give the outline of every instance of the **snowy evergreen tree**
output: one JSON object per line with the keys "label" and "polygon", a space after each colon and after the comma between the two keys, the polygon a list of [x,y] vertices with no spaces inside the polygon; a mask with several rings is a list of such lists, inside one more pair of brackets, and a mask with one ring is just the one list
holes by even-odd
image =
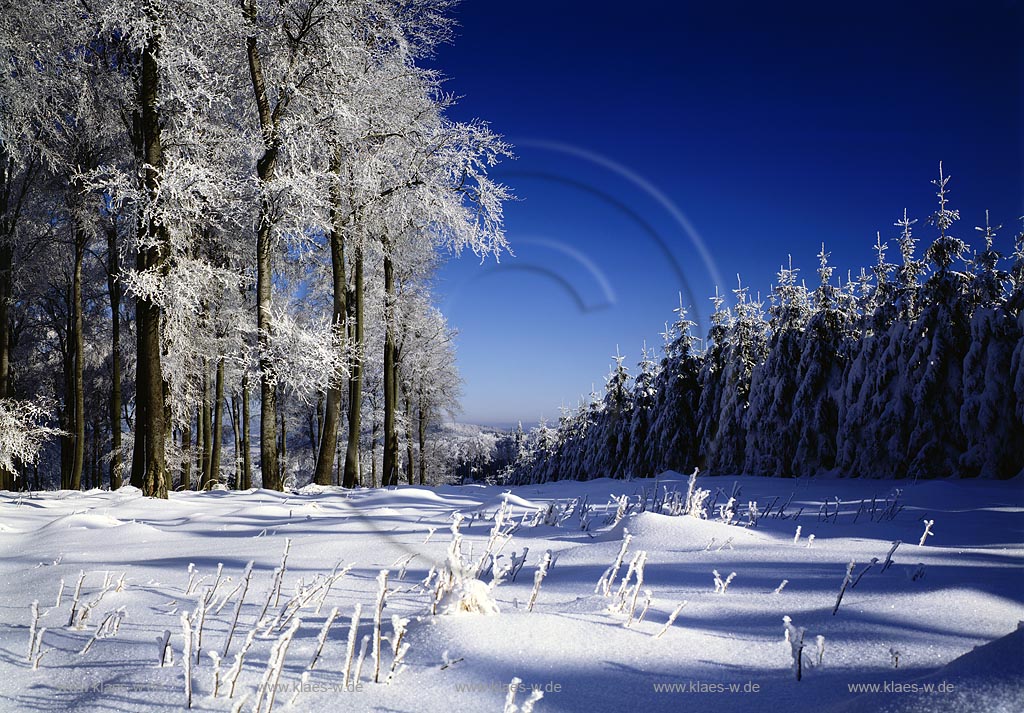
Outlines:
{"label": "snowy evergreen tree", "polygon": [[928,221],[939,229],[939,235],[926,252],[933,269],[921,292],[922,310],[914,323],[911,338],[912,351],[907,378],[912,391],[913,406],[907,450],[909,460],[907,475],[915,478],[956,475],[959,456],[964,450],[964,438],[960,423],[962,401],[963,365],[968,348],[970,332],[967,296],[968,274],[954,268],[966,252],[966,242],[948,233],[960,212],[947,208],[948,176],[943,176],[941,164],[939,179],[933,182],[938,189],[939,209]]}
{"label": "snowy evergreen tree", "polygon": [[770,293],[769,326],[771,333],[767,347],[767,358],[752,372],[750,404],[746,418],[747,437],[744,470],[748,472],[779,476],[790,475],[797,444],[791,425],[791,417],[798,386],[796,366],[800,362],[802,334],[810,317],[811,309],[805,287],[797,282],[798,270],[793,268],[791,259],[788,267],[780,267],[777,284]]}
{"label": "snowy evergreen tree", "polygon": [[907,471],[906,447],[909,436],[913,397],[908,375],[912,347],[910,335],[919,311],[920,291],[919,278],[925,267],[915,255],[916,239],[913,234],[914,219],[910,219],[905,210],[903,217],[894,224],[902,230],[898,240],[902,263],[895,269],[895,279],[890,283],[887,278],[880,280],[878,276],[888,275],[889,269],[881,249],[875,269],[877,284],[869,335],[862,342],[848,376],[844,422],[838,438],[840,468],[842,472],[869,477],[897,477]]}
{"label": "snowy evergreen tree", "polygon": [[680,299],[676,320],[666,331],[665,353],[654,381],[655,394],[654,398],[652,432],[650,441],[653,452],[650,457],[655,473],[667,469],[685,472],[692,470],[698,461],[697,438],[697,417],[700,400],[700,391],[698,383],[701,361],[696,351],[696,341],[692,333],[696,324],[689,319]]}
{"label": "snowy evergreen tree", "polygon": [[740,285],[733,291],[736,299],[735,316],[729,323],[724,336],[725,345],[720,385],[721,395],[718,404],[717,421],[713,442],[701,446],[710,447],[704,454],[711,473],[741,473],[744,465],[746,437],[746,415],[749,403],[752,374],[756,366],[764,360],[767,347],[767,326],[763,318],[763,305],[749,297],[747,288]]}
{"label": "snowy evergreen tree", "polygon": [[[1010,273],[1010,294],[1006,304],[1011,317],[1016,317],[1018,334],[1024,334],[1024,229],[1016,236],[1013,263]],[[1014,346],[1009,380],[1016,398],[1015,408],[1018,428],[1024,423],[1024,336],[1021,336]],[[1015,448],[1019,455],[1021,447],[1019,438],[1015,444],[1004,444],[1009,448]],[[1024,473],[1024,458],[1017,458],[1019,468],[1018,475]]]}
{"label": "snowy evergreen tree", "polygon": [[656,441],[652,423],[655,417],[657,390],[656,382],[659,376],[657,365],[649,356],[647,347],[644,343],[632,392],[632,410],[626,442],[627,450],[623,463],[623,474],[628,477],[649,477],[656,474]]}
{"label": "snowy evergreen tree", "polygon": [[889,277],[896,267],[886,261],[887,243],[883,243],[879,233],[874,247],[877,258],[872,270],[874,287],[861,309],[859,339],[851,345],[849,365],[844,376],[836,441],[837,465],[842,472],[848,472],[866,447],[876,455],[880,445],[868,441],[874,416],[872,410],[877,366],[886,350],[896,318],[895,285]]}
{"label": "snowy evergreen tree", "polygon": [[707,340],[707,347],[702,356],[702,362],[698,377],[700,393],[697,416],[698,463],[705,469],[712,469],[720,443],[720,425],[723,399],[726,386],[725,373],[727,365],[728,352],[727,337],[730,331],[733,319],[728,310],[724,308],[725,298],[718,293],[716,288],[716,295],[711,298],[713,306]]}
{"label": "snowy evergreen tree", "polygon": [[808,475],[833,469],[836,463],[836,443],[847,343],[855,318],[850,294],[831,285],[832,268],[828,264],[828,255],[823,246],[819,254],[819,285],[811,297],[814,309],[800,340],[800,357],[796,370],[796,389],[789,429],[796,444],[791,470],[798,475]]}
{"label": "snowy evergreen tree", "polygon": [[997,229],[991,226],[986,212],[986,226],[977,230],[983,233],[986,248],[974,257],[968,290],[973,312],[970,319],[970,346],[963,362],[963,402],[960,412],[960,426],[966,442],[966,450],[959,458],[960,474],[992,478],[1009,478],[1017,474],[1024,463],[1024,429],[1016,411],[1017,402],[1009,366],[1013,363],[1013,349],[1021,342],[1022,333],[1015,315],[1011,312],[1006,289],[1011,276],[999,268],[1001,257],[993,248],[993,240]]}

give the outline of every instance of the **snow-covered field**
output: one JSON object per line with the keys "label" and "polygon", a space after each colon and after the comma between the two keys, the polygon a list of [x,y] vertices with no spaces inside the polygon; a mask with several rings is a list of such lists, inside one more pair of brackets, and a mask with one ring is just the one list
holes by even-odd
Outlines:
{"label": "snow-covered field", "polygon": [[[348,491],[176,493],[168,502],[144,499],[135,490],[0,495],[0,710],[172,711],[186,705],[182,614],[207,609],[193,617],[192,709],[266,711],[271,697],[256,695],[274,651],[284,655],[273,710],[503,711],[512,678],[546,690],[535,711],[784,710],[1024,710],[1024,579],[1024,494],[1019,482],[900,482],[699,477],[697,487],[710,489],[708,520],[675,514],[689,488],[686,476],[668,474],[655,480],[570,482],[507,489],[479,486]],[[379,682],[375,684],[372,636],[357,682],[353,681],[363,635],[372,635],[380,570],[390,570],[382,636],[392,637],[392,615],[408,619],[404,661],[387,684],[394,656],[390,641],[382,641]],[[439,577],[469,578],[482,562],[484,583],[529,548],[515,581],[457,586],[431,611]],[[801,681],[797,681],[792,643],[785,641],[784,615],[805,631]],[[363,605],[348,688],[343,692],[351,614]],[[632,538],[608,595],[595,590],[621,549],[626,530]],[[223,657],[248,561],[255,562],[227,654]],[[303,679],[333,608],[339,609],[314,670]],[[640,552],[646,553],[642,585],[621,581]],[[506,500],[508,515],[492,548],[500,555],[490,564],[486,545]],[[851,560],[854,580],[874,558],[878,560],[834,606]],[[554,559],[529,612],[537,571],[548,550]],[[173,665],[160,666],[159,642],[168,630]],[[733,525],[718,514],[738,486]],[[253,628],[257,629],[236,677],[231,669]],[[462,514],[461,546],[452,551],[454,513]],[[279,593],[272,591],[288,540],[290,544]],[[500,613],[458,612],[460,602]],[[212,651],[221,655],[217,697]],[[927,520],[935,520],[925,546],[918,546]],[[761,515],[753,527],[748,506],[754,500]],[[684,601],[676,621],[659,637],[671,614]],[[885,559],[895,540],[902,541],[884,572]],[[735,571],[724,592],[716,591],[716,570],[724,584]],[[522,689],[513,704],[522,707],[529,693]]]}

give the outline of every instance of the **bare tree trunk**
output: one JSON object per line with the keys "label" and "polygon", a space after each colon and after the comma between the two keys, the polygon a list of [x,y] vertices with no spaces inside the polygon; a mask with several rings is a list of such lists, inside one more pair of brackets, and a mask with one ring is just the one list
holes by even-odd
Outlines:
{"label": "bare tree trunk", "polygon": [[390,245],[385,240],[384,251],[385,314],[385,336],[383,374],[384,406],[384,444],[381,485],[386,487],[398,484],[398,447],[396,427],[397,394],[396,373],[395,316],[395,298],[394,269],[391,255]]}
{"label": "bare tree trunk", "polygon": [[249,389],[248,374],[244,374],[242,381],[242,406],[241,429],[242,461],[242,489],[247,490],[252,487],[251,468],[251,449],[250,426]]}
{"label": "bare tree trunk", "polygon": [[323,395],[322,394],[317,397],[317,402],[311,410],[309,414],[311,447],[315,458],[323,435],[325,404]]}
{"label": "bare tree trunk", "polygon": [[145,435],[145,475],[142,489],[145,495],[167,498],[165,449],[166,427],[165,412],[163,406],[162,370],[159,347],[160,311],[156,305],[146,304],[140,300],[140,307],[148,313],[140,326],[142,340],[146,343],[145,361],[141,368],[147,375],[145,380],[143,398],[145,420],[137,420],[137,425]]}
{"label": "bare tree trunk", "polygon": [[412,423],[413,419],[412,404],[408,389],[403,381],[402,384],[402,391],[404,400],[406,419],[405,435],[406,437],[406,473],[408,484],[413,486],[414,482],[415,459],[414,458],[414,443],[412,431]]}
{"label": "bare tree trunk", "polygon": [[321,397],[316,404],[310,408],[307,417],[307,424],[311,453],[316,454],[318,450],[318,437],[321,436],[321,429],[319,413],[323,407],[323,401]]}
{"label": "bare tree trunk", "polygon": [[102,412],[97,409],[93,414],[91,440],[92,445],[91,462],[91,472],[92,470],[91,484],[93,488],[102,488],[102,475],[100,465],[100,435],[103,429],[103,420]]}
{"label": "bare tree trunk", "polygon": [[335,471],[334,478],[335,476],[334,484],[341,487],[342,481],[342,477],[341,473],[342,469],[342,462],[340,450],[340,442],[337,448],[337,452],[335,456]]}
{"label": "bare tree trunk", "polygon": [[215,484],[220,482],[220,468],[222,444],[223,424],[224,380],[224,357],[220,357],[217,366],[215,379],[212,450],[210,465],[210,471],[207,481],[206,489],[210,489]]}
{"label": "bare tree trunk", "polygon": [[[10,321],[9,308],[13,293],[14,248],[13,244],[16,215],[12,201],[15,164],[0,140],[0,398],[9,397],[10,353]],[[10,473],[0,473],[0,488],[8,490],[14,481]]]}
{"label": "bare tree trunk", "polygon": [[112,450],[109,474],[111,491],[121,488],[122,476],[121,386],[120,306],[121,296],[121,289],[118,283],[118,276],[120,269],[116,226],[112,225],[108,231],[108,291],[111,308],[111,344],[112,348],[111,365],[110,424],[111,428],[111,446]]}
{"label": "bare tree trunk", "polygon": [[[136,431],[144,438],[145,470],[142,485],[143,493],[148,496],[167,498],[165,449],[166,425],[160,342],[161,309],[151,298],[139,298],[136,303],[139,352],[137,373],[140,384],[136,401],[142,405],[142,418],[136,419]],[[155,202],[159,193],[160,172],[164,165],[161,138],[161,122],[159,112],[159,80],[158,65],[161,35],[158,31],[150,35],[143,50],[139,94],[141,113],[141,145],[144,168],[144,186],[149,202]],[[146,220],[145,231],[150,243],[140,250],[142,268],[164,272],[167,252],[167,230],[154,216]],[[152,26],[159,26],[159,12],[152,2],[146,2],[143,9]]]}
{"label": "bare tree trunk", "polygon": [[[264,487],[281,491],[283,487],[279,474],[276,426],[277,408],[273,367],[269,355],[269,342],[271,334],[272,270],[272,210],[265,196],[261,200],[257,234],[256,254],[257,270],[257,317],[261,396],[261,467]],[[274,178],[280,145],[278,133],[279,112],[271,110],[256,35],[247,37],[246,46],[248,63],[264,144],[264,152],[257,162],[257,177],[264,186]],[[256,24],[256,9],[253,0],[243,0],[243,11],[251,23]]]}
{"label": "bare tree trunk", "polygon": [[202,399],[200,408],[202,441],[202,460],[198,488],[202,490],[208,489],[212,477],[211,464],[213,450],[210,393],[209,364],[204,361],[202,379]]}
{"label": "bare tree trunk", "polygon": [[84,377],[84,351],[82,289],[82,267],[87,239],[79,229],[75,233],[74,260],[72,283],[72,323],[70,333],[72,345],[72,378],[73,404],[71,410],[73,429],[73,457],[69,481],[69,489],[81,490],[85,451]]}
{"label": "bare tree trunk", "polygon": [[[147,373],[144,368],[140,368],[146,360],[145,352],[146,344],[142,332],[144,316],[144,309],[137,299],[136,304],[136,359],[137,363],[134,430],[134,436],[130,482],[132,486],[141,489],[145,483],[146,455],[146,433],[145,428],[146,416],[145,412],[146,406],[145,398]],[[141,271],[145,269],[145,263],[144,256],[140,253],[137,259],[137,268]]]}
{"label": "bare tree trunk", "polygon": [[5,241],[8,236],[0,235],[0,398],[5,398],[9,396],[10,355],[10,320],[9,309],[13,291],[13,247]]}
{"label": "bare tree trunk", "polygon": [[287,468],[287,428],[286,413],[284,407],[279,410],[280,416],[280,443],[279,447],[280,459],[280,471],[277,475],[280,488],[282,491],[286,480]]}
{"label": "bare tree trunk", "polygon": [[428,412],[425,402],[425,395],[422,386],[419,390],[418,425],[419,459],[419,485],[426,485],[426,434],[428,422],[427,418]]}
{"label": "bare tree trunk", "polygon": [[191,413],[181,431],[182,445],[182,456],[181,477],[180,490],[191,490],[191,468],[193,455],[192,444]]}
{"label": "bare tree trunk", "polygon": [[234,464],[234,476],[232,480],[232,487],[235,489],[241,489],[242,481],[241,456],[240,410],[239,398],[233,395],[231,399],[229,411],[231,421],[233,440]]}
{"label": "bare tree trunk", "polygon": [[[200,490],[205,479],[205,465],[204,422],[205,424],[203,399],[202,398],[196,408],[195,454],[196,475],[195,482],[195,489]],[[189,485],[189,489],[192,490],[192,481],[190,478]]]}
{"label": "bare tree trunk", "polygon": [[364,348],[364,291],[363,252],[361,247],[357,247],[355,254],[353,298],[350,302],[351,311],[349,327],[349,337],[355,351],[350,362],[348,418],[348,436],[345,463],[343,485],[349,488],[354,488],[359,481],[362,391],[363,386],[362,363]]}
{"label": "bare tree trunk", "polygon": [[[344,239],[340,223],[339,207],[341,199],[339,186],[335,185],[332,190],[331,222],[332,228],[329,236],[332,270],[333,306],[332,320],[334,329],[341,335],[345,336],[347,313],[347,289]],[[342,393],[340,384],[343,374],[336,373],[335,378],[327,391],[324,425],[314,472],[314,483],[321,485],[330,485],[337,447],[337,437]],[[337,155],[332,170],[337,174],[341,158]]]}
{"label": "bare tree trunk", "polygon": [[376,450],[379,440],[379,431],[380,425],[375,416],[372,423],[371,446],[371,483],[369,487],[376,488],[378,483],[377,472]]}
{"label": "bare tree trunk", "polygon": [[[13,294],[13,248],[7,241],[9,237],[4,230],[0,235],[0,399],[10,396],[9,378],[10,370],[10,322],[9,307]],[[14,472],[0,467],[0,490],[13,490],[15,483]],[[0,183],[6,193],[8,186],[9,163],[0,149]]]}
{"label": "bare tree trunk", "polygon": [[[74,327],[73,310],[69,310],[65,318],[65,335],[61,342],[64,393],[63,398],[63,406],[59,415],[61,428],[64,433],[61,438],[60,460],[61,470],[61,489],[71,489],[71,484],[74,459],[75,440],[74,395]],[[72,302],[70,284],[66,293],[66,304],[70,307]]]}
{"label": "bare tree trunk", "polygon": [[269,357],[269,332],[271,328],[270,311],[271,306],[269,228],[260,228],[257,243],[258,267],[257,292],[258,296],[257,317],[260,350],[261,440],[261,469],[264,487],[275,490],[282,490],[282,484],[278,476],[278,461],[276,425],[277,404],[273,370]]}

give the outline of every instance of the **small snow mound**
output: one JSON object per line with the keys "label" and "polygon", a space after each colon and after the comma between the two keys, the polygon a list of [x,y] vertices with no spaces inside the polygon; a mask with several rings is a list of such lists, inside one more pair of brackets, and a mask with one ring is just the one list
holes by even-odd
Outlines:
{"label": "small snow mound", "polygon": [[496,510],[501,507],[503,503],[507,502],[511,514],[518,516],[524,512],[534,512],[541,509],[545,506],[511,493],[503,493],[485,501],[479,506],[472,509],[475,511],[481,511],[488,512]]}
{"label": "small snow mound", "polygon": [[724,542],[730,539],[735,543],[771,542],[771,536],[740,526],[730,525],[714,520],[706,520],[686,515],[673,516],[648,512],[633,514],[624,521],[624,526],[634,537],[648,541],[651,546],[658,544],[664,546],[685,543],[704,544],[713,538],[717,541]]}
{"label": "small snow mound", "polygon": [[[238,510],[236,514],[249,518],[266,518],[269,520],[279,519],[280,520],[287,520],[293,517],[295,508],[284,505],[272,504],[262,504],[251,506]],[[198,519],[198,513],[189,518],[192,520]]]}
{"label": "small snow mound", "polygon": [[688,480],[689,475],[673,470],[667,470],[659,473],[656,479],[660,481],[677,479],[680,480]]}
{"label": "small snow mound", "polygon": [[1024,682],[1024,622],[1019,622],[1016,630],[987,644],[979,646],[955,659],[941,669],[935,674],[951,680],[955,678],[1006,678]]}
{"label": "small snow mound", "polygon": [[57,518],[39,528],[38,532],[60,529],[106,529],[124,526],[126,522],[108,515],[75,513]]}

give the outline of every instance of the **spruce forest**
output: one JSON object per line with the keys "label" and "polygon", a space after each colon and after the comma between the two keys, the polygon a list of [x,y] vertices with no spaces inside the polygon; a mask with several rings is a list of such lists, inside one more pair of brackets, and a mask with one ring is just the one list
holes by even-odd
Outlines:
{"label": "spruce forest", "polygon": [[904,214],[895,224],[897,235],[887,240],[876,234],[876,264],[838,280],[823,244],[813,288],[807,286],[790,261],[779,270],[765,302],[740,283],[734,290],[734,308],[728,309],[721,294],[711,299],[714,309],[706,341],[700,342],[682,304],[667,331],[660,363],[645,351],[632,377],[622,357],[617,355],[603,394],[595,393],[574,412],[565,412],[555,429],[543,425],[527,434],[517,431],[501,442],[506,476],[518,484],[564,479],[647,477],[668,470],[688,472],[695,467],[714,474],[904,478],[960,477],[1013,478],[1024,471],[1024,231],[1015,236],[1015,253],[1007,258],[992,248],[997,228],[986,213],[972,249],[958,233],[959,212],[949,206],[950,179],[939,166],[936,210],[927,220],[926,249],[919,251],[914,219]]}

